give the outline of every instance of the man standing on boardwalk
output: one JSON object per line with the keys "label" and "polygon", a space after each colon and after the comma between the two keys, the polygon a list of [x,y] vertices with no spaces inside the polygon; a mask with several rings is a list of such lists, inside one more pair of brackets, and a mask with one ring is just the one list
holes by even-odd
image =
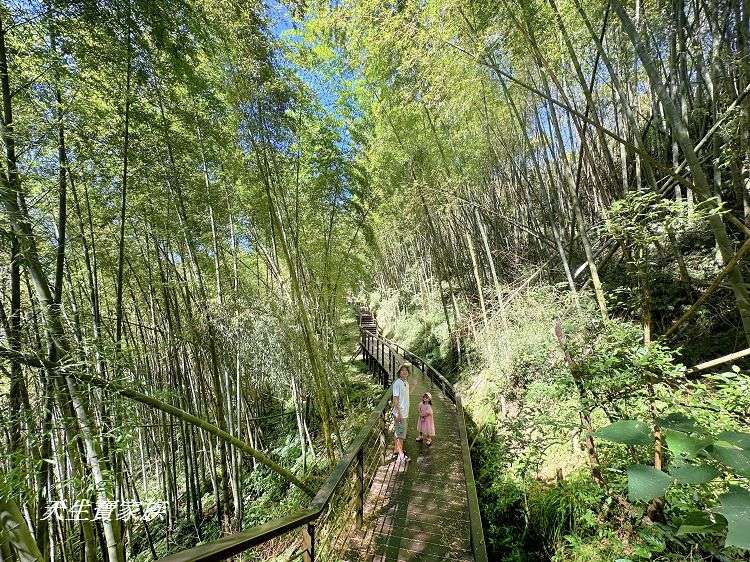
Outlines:
{"label": "man standing on boardwalk", "polygon": [[393,385],[393,408],[392,412],[395,420],[395,454],[400,462],[410,460],[404,453],[404,442],[406,438],[407,421],[409,412],[409,385],[407,379],[410,372],[410,366],[407,362],[400,365],[398,372],[398,377]]}

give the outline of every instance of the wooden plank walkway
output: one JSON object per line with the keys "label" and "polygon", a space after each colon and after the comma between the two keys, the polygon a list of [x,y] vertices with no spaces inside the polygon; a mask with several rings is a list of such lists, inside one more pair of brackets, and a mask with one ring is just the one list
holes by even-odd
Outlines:
{"label": "wooden plank walkway", "polygon": [[[412,368],[406,451],[410,461],[400,462],[389,455],[393,445],[393,432],[385,427],[384,417],[390,421],[389,390],[383,393],[366,423],[308,506],[294,513],[231,535],[172,554],[162,560],[166,562],[217,562],[255,548],[253,556],[270,556],[284,552],[285,560],[342,562],[377,561],[433,561],[437,560],[488,562],[461,400],[450,383],[423,359],[382,336],[373,316],[364,308],[358,307],[357,312],[362,330],[360,343],[366,363],[384,385],[388,385],[405,355],[418,364]],[[415,442],[419,400],[426,390],[432,393],[437,435],[431,447]],[[288,559],[290,547],[295,551]],[[297,534],[297,541],[289,533]]]}
{"label": "wooden plank walkway", "polygon": [[[466,487],[456,405],[414,365],[409,379],[410,397],[407,437],[405,451],[410,460],[400,462],[388,456],[378,469],[366,500],[363,524],[351,537],[347,561],[423,561],[427,562],[439,560],[473,561]],[[431,391],[436,431],[436,437],[430,447],[414,440],[417,436],[418,405],[424,391]],[[392,364],[392,352],[397,366],[403,361],[402,357],[386,348],[381,363],[385,368]],[[393,435],[390,430],[388,445],[392,451]]]}

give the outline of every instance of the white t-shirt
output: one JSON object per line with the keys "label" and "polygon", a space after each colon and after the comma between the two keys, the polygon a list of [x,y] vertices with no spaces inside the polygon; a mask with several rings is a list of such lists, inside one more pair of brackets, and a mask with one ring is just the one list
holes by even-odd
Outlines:
{"label": "white t-shirt", "polygon": [[393,396],[394,402],[393,415],[397,417],[398,413],[395,405],[397,399],[399,402],[402,417],[407,419],[409,412],[409,389],[408,382],[404,382],[400,377],[393,383]]}

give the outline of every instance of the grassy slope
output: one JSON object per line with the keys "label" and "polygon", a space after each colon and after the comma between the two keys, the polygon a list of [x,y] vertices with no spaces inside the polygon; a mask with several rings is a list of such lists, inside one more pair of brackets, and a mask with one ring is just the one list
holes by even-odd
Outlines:
{"label": "grassy slope", "polygon": [[[716,505],[717,494],[726,488],[726,478],[696,489],[674,484],[667,495],[667,515],[671,524],[663,528],[642,524],[645,506],[636,504],[624,512],[613,495],[623,498],[627,495],[624,471],[633,461],[650,464],[653,452],[598,442],[599,451],[611,491],[608,495],[591,480],[583,448],[578,413],[582,407],[552,328],[559,316],[578,360],[582,360],[590,374],[588,384],[606,398],[635,380],[633,361],[644,354],[637,325],[617,321],[602,326],[593,304],[585,296],[579,312],[566,294],[551,287],[539,287],[520,295],[507,311],[510,323],[506,330],[497,315],[492,316],[487,327],[463,339],[463,360],[459,366],[439,301],[434,295],[423,310],[422,299],[398,303],[402,295],[370,295],[380,320],[392,338],[426,356],[456,381],[480,433],[472,450],[480,484],[480,500],[492,558],[507,560],[591,561],[596,560],[685,560],[688,552],[699,561],[711,551],[722,551],[723,560],[740,560],[745,555],[735,549],[722,549],[723,530],[701,541],[695,536],[674,536],[680,516],[695,509],[697,493],[703,506]],[[677,392],[663,388],[660,403],[665,411],[698,412],[699,420],[715,430],[749,428],[728,416],[711,416],[701,409],[709,398],[701,389]],[[593,411],[595,429],[625,414],[642,419],[647,418],[647,405],[641,395],[624,395]],[[713,389],[709,396],[718,410],[734,401],[731,389]],[[675,369],[668,353],[654,353],[647,360],[660,369]],[[690,407],[681,410],[670,401],[681,401]]]}

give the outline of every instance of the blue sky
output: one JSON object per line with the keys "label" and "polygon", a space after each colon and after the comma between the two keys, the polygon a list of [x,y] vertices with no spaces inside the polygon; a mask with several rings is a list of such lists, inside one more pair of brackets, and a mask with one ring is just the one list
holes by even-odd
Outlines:
{"label": "blue sky", "polygon": [[[297,77],[314,93],[323,109],[336,119],[341,125],[339,129],[340,137],[339,147],[343,150],[348,151],[352,150],[351,137],[345,123],[338,101],[342,92],[346,87],[346,82],[354,78],[351,74],[341,73],[327,73],[322,67],[320,71],[304,69],[299,67],[287,58],[281,57],[281,63],[294,72]],[[266,0],[266,13],[269,20],[269,30],[273,36],[281,42],[289,46],[293,46],[299,42],[290,10],[282,0]]]}
{"label": "blue sky", "polygon": [[[337,93],[342,85],[338,80],[327,80],[321,73],[308,71],[298,67],[285,59],[284,63],[290,68],[294,70],[295,74],[315,93],[325,109],[333,114],[337,114],[336,104],[338,97]],[[296,42],[292,15],[286,4],[282,1],[276,0],[267,0],[267,12],[269,19],[269,28],[273,36],[283,42],[289,44]]]}

